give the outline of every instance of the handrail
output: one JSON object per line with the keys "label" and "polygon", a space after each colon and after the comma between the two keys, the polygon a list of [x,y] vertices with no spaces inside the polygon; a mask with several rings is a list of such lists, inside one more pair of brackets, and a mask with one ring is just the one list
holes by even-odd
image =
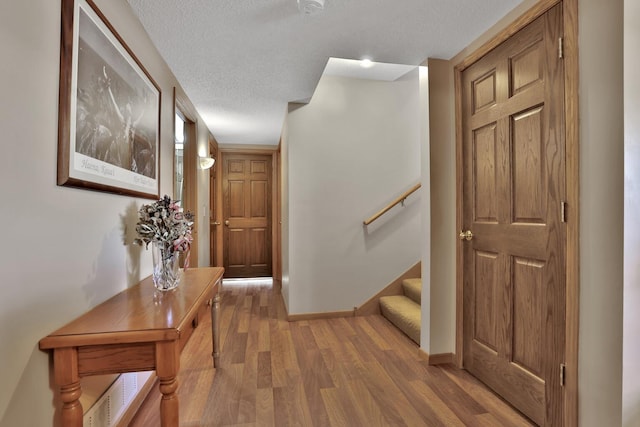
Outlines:
{"label": "handrail", "polygon": [[406,198],[421,187],[421,183],[418,183],[398,197],[384,208],[374,215],[367,219],[362,222],[365,226],[370,224],[392,208],[399,203],[403,203]]}

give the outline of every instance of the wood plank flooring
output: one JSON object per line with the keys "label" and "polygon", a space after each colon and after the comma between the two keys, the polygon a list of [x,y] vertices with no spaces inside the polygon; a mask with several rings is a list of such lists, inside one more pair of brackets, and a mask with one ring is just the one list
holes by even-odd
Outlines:
{"label": "wood plank flooring", "polygon": [[[213,370],[211,356],[210,320],[200,323],[182,354],[179,381],[180,427],[241,426],[363,427],[382,426],[532,426],[532,423],[467,373],[450,365],[430,366],[418,357],[417,345],[379,315],[333,319],[287,322],[281,295],[269,286],[224,286],[222,291],[221,318],[222,349],[219,368]],[[156,385],[129,426],[135,427],[159,426],[159,392]]]}

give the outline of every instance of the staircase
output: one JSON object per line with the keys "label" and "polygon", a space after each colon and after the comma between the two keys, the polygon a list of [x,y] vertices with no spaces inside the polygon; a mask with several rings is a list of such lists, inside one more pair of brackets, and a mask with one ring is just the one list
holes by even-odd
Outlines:
{"label": "staircase", "polygon": [[402,280],[402,295],[396,295],[380,297],[379,301],[381,314],[419,345],[420,342],[421,314],[421,297],[422,283],[420,278],[413,278]]}

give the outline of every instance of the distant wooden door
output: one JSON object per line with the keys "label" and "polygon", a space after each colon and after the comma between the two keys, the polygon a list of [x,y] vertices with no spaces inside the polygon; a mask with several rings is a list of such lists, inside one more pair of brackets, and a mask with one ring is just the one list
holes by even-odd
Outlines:
{"label": "distant wooden door", "polygon": [[563,418],[562,391],[560,381],[565,345],[565,225],[563,219],[565,187],[564,96],[564,74],[558,46],[562,31],[561,6],[556,6],[462,72],[463,150],[463,224],[474,236],[463,243],[464,332],[463,337],[464,367],[538,424],[548,426],[561,426]]}
{"label": "distant wooden door", "polygon": [[260,277],[272,275],[271,195],[271,165],[272,159],[270,155],[236,154],[225,154],[223,156],[224,165],[223,178],[224,243],[224,257],[225,277]]}

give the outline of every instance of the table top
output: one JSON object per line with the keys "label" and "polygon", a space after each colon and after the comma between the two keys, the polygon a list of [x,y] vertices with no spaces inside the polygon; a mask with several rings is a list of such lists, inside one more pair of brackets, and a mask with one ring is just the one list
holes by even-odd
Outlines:
{"label": "table top", "polygon": [[171,291],[159,291],[155,289],[151,276],[112,297],[41,340],[39,344],[42,350],[67,347],[108,344],[173,340],[179,339],[180,331],[186,327],[202,305],[212,296],[210,291],[222,277],[224,269],[219,267],[208,267],[204,268],[190,268],[182,272],[179,285]]}

